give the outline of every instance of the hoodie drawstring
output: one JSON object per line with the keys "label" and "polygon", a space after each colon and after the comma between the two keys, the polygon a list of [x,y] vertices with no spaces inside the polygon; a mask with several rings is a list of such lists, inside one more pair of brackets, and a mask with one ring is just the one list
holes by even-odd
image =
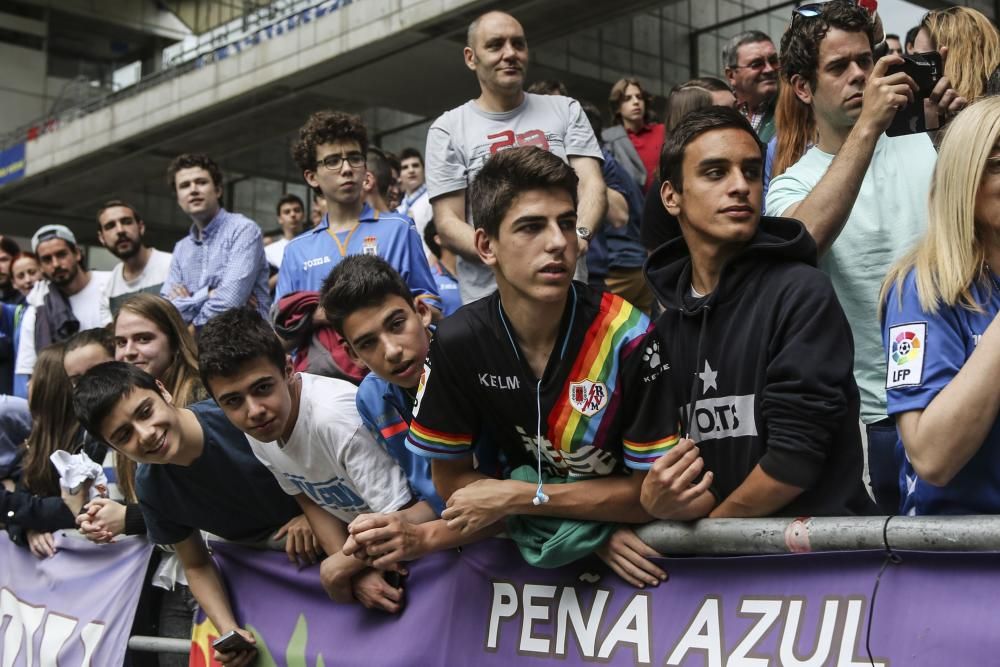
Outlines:
{"label": "hoodie drawstring", "polygon": [[[698,392],[699,370],[702,363],[702,355],[703,343],[707,327],[707,320],[710,307],[706,305],[702,307],[702,316],[701,323],[696,350],[696,362],[693,374],[692,388],[690,396],[691,400],[689,412],[686,416],[685,433],[685,437],[690,439],[696,411]],[[683,319],[683,311],[679,311],[679,316]]]}

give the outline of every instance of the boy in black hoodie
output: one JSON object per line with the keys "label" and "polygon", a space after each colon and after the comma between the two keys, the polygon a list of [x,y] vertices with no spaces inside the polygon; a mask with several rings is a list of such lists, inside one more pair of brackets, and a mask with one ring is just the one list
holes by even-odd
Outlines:
{"label": "boy in black hoodie", "polygon": [[[816,268],[816,244],[797,220],[761,217],[763,150],[747,120],[731,109],[714,107],[687,115],[672,132],[661,154],[662,197],[666,210],[679,220],[682,236],[662,245],[647,261],[646,276],[665,309],[645,344],[660,357],[643,380],[651,390],[676,402],[684,440],[653,464],[641,491],[642,506],[655,517],[687,520],[703,517],[741,517],[779,515],[849,515],[869,512],[873,507],[863,487],[858,392],[852,373],[853,349],[851,330],[828,278]],[[701,492],[694,482],[710,480],[709,492]]]}

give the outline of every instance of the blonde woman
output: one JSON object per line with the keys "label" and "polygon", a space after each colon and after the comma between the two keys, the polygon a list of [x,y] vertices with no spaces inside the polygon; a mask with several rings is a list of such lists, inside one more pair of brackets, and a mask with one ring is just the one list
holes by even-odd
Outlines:
{"label": "blonde woman", "polygon": [[895,418],[900,440],[896,447],[900,469],[901,509],[903,514],[1000,514],[1000,388],[996,382],[1000,374],[1000,221],[1000,98],[986,97],[963,111],[946,131],[934,172],[930,196],[928,231],[916,248],[891,269],[882,288],[883,338],[888,360],[887,389],[889,415]]}
{"label": "blonde woman", "polygon": [[922,19],[914,44],[915,51],[920,53],[938,50],[945,46],[948,50],[943,72],[958,94],[971,102],[987,94],[997,94],[1000,90],[1000,76],[997,71],[1000,66],[1000,33],[990,20],[977,10],[966,7],[954,6],[929,12]]}

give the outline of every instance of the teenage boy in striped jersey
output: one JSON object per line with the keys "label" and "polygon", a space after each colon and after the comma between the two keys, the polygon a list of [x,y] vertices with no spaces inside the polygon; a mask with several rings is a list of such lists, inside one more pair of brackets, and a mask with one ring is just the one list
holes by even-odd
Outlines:
{"label": "teenage boy in striped jersey", "polygon": [[[633,419],[644,403],[658,399],[645,393],[642,377],[660,358],[638,344],[650,321],[622,298],[571,281],[577,259],[577,174],[560,159],[534,146],[504,150],[491,157],[470,187],[477,250],[484,263],[493,269],[498,287],[494,294],[467,305],[440,324],[432,342],[407,440],[408,449],[431,459],[434,485],[448,506],[441,515],[451,528],[468,534],[502,521],[525,516],[636,524],[651,520],[638,500],[647,468],[677,441],[676,419]],[[645,557],[656,555],[629,531],[618,531],[596,549],[617,573],[636,585],[656,583],[666,575]],[[474,468],[475,444],[485,433],[500,447],[516,479],[491,479]],[[540,471],[526,482],[524,471]]]}

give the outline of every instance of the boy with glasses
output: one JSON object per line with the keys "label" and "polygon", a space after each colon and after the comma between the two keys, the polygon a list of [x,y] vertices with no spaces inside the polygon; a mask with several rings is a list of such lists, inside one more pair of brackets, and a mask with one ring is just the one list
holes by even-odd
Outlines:
{"label": "boy with glasses", "polygon": [[375,211],[365,200],[364,185],[368,141],[366,129],[358,117],[334,110],[313,113],[299,132],[299,138],[293,147],[292,154],[308,185],[323,195],[327,203],[327,213],[319,225],[289,242],[286,248],[276,289],[276,299],[299,290],[319,291],[327,275],[345,256],[359,254],[381,256],[401,274],[416,298],[426,300],[435,310],[440,307],[434,279],[423,250],[422,241],[408,218],[397,214]]}

